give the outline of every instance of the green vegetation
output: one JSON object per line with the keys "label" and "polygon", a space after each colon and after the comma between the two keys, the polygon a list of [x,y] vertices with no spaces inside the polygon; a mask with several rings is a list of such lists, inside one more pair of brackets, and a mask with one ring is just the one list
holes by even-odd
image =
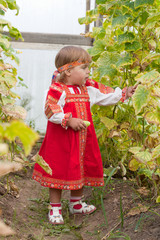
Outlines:
{"label": "green vegetation", "polygon": [[[85,34],[94,39],[94,46],[88,50],[92,58],[93,78],[102,83],[114,88],[117,87],[123,88],[127,86],[138,84],[136,91],[132,98],[123,104],[120,103],[115,106],[105,107],[94,106],[92,110],[94,122],[99,143],[105,167],[109,169],[109,166],[118,167],[122,170],[117,173],[127,177],[145,176],[145,181],[152,190],[157,203],[160,199],[159,185],[160,181],[160,142],[159,138],[160,134],[160,106],[159,102],[160,92],[160,70],[159,66],[160,60],[160,46],[159,42],[160,30],[160,2],[157,0],[147,1],[149,0],[137,0],[133,1],[127,0],[96,0],[97,7],[87,12],[85,17],[79,19],[79,24],[88,24],[94,21],[101,20],[103,15],[102,27],[94,27],[92,32]],[[135,171],[133,175],[131,171]]]}
{"label": "green vegetation", "polygon": [[[13,92],[13,88],[15,87],[23,81],[20,77],[17,77],[17,69],[8,63],[8,59],[15,61],[16,64],[19,64],[19,60],[17,56],[17,52],[12,48],[11,43],[11,37],[15,38],[16,40],[23,39],[19,31],[11,25],[11,23],[6,20],[1,18],[0,21],[0,86],[0,159],[1,157],[0,166],[0,176],[6,175],[11,172],[19,170],[23,168],[23,166],[28,165],[26,157],[31,151],[33,145],[38,138],[38,134],[26,125],[23,121],[26,116],[26,112],[24,108],[20,106],[16,105],[16,98],[20,98],[17,94]],[[7,9],[16,10],[18,15],[19,9],[15,1],[11,0],[0,0],[0,15],[4,16]],[[0,235],[5,236],[14,234],[14,231],[7,226],[1,221],[1,231]],[[4,30],[8,30],[10,37],[4,34]],[[7,191],[9,188],[9,182],[7,176]]]}

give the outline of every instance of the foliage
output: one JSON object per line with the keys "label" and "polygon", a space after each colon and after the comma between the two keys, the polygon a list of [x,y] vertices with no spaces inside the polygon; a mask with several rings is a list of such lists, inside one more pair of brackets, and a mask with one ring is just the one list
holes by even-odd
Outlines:
{"label": "foliage", "polygon": [[[11,90],[18,85],[17,74],[17,69],[7,62],[8,58],[9,58],[19,64],[19,60],[16,54],[17,52],[12,48],[11,43],[11,37],[15,38],[16,40],[21,39],[23,40],[21,33],[6,20],[0,17],[0,80],[1,78],[0,85],[0,161],[0,177],[14,171],[20,170],[26,164],[26,160],[25,156],[29,154],[31,150],[33,145],[38,138],[38,134],[26,125],[23,121],[26,116],[26,111],[23,107],[16,105],[16,98],[21,98]],[[15,0],[0,0],[0,15],[4,16],[7,9],[16,10],[18,15],[19,8]],[[0,221],[0,235],[5,236],[15,234],[15,232],[7,226]],[[3,33],[7,28],[9,36]],[[17,154],[21,154],[21,158],[17,158]],[[23,79],[18,78],[20,82]]]}
{"label": "foliage", "polygon": [[[137,0],[133,1],[129,0],[96,0],[97,6],[94,10],[87,11],[86,17],[78,19],[80,24],[88,24],[97,20],[102,21],[102,26],[93,28],[92,32],[85,34],[94,39],[93,47],[88,50],[92,58],[93,78],[102,83],[115,88],[116,86],[123,88],[127,86],[138,84],[136,91],[131,99],[122,104],[120,103],[114,106],[104,107],[94,106],[92,110],[94,122],[102,156],[104,162],[104,166],[120,166],[122,176],[126,175],[131,176],[131,171],[136,171],[140,175],[144,175],[152,185],[157,202],[159,201],[160,165],[160,153],[159,155],[160,143],[159,139],[160,131],[160,106],[159,102],[160,92],[160,70],[159,66],[160,58],[160,46],[159,42],[160,30],[160,2],[157,0]],[[103,15],[103,21],[101,20]]]}

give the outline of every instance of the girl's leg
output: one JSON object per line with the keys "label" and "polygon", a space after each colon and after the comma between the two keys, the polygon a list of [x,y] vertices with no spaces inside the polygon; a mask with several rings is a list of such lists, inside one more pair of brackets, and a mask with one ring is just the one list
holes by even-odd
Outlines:
{"label": "girl's leg", "polygon": [[62,207],[61,209],[61,196],[62,190],[60,189],[49,188],[50,207],[49,214],[48,213],[49,222],[52,224],[64,224],[64,223],[61,211]]}
{"label": "girl's leg", "polygon": [[82,188],[78,190],[72,190],[71,192],[71,196],[70,200],[69,209],[72,214],[89,214],[95,211],[96,209],[96,207],[92,205],[88,205],[84,202],[82,202],[83,188]]}
{"label": "girl's leg", "polygon": [[71,197],[78,197],[82,198],[83,192],[83,188],[76,190],[71,190]]}
{"label": "girl's leg", "polygon": [[62,190],[60,189],[49,188],[49,192],[50,202],[53,203],[60,203],[61,199]]}

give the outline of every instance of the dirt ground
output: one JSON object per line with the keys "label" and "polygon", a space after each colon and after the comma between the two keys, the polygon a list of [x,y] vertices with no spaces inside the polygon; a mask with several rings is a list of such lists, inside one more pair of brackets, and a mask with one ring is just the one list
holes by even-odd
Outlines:
{"label": "dirt ground", "polygon": [[[143,194],[140,194],[136,186],[133,182],[127,181],[120,179],[112,179],[103,192],[100,188],[84,188],[84,200],[89,203],[96,205],[97,209],[94,213],[88,216],[70,216],[68,210],[69,191],[64,191],[62,199],[63,209],[63,213],[65,224],[60,226],[53,226],[48,223],[47,215],[48,211],[48,189],[43,187],[38,183],[31,179],[33,169],[32,167],[11,175],[9,179],[10,183],[12,183],[12,189],[8,194],[4,186],[5,185],[0,185],[0,209],[2,209],[2,213],[1,217],[5,223],[11,227],[16,231],[16,236],[0,237],[3,240],[89,240],[121,239],[134,240],[160,240],[160,205],[151,200],[151,196],[146,196],[144,189],[141,189]],[[103,200],[101,203],[101,195],[103,195]],[[6,181],[6,179],[1,179],[1,182]]]}

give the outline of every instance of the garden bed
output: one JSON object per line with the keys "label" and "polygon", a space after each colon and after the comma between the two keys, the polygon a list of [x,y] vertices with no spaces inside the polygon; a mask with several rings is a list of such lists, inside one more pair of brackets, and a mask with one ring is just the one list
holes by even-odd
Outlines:
{"label": "garden bed", "polygon": [[[104,210],[101,203],[100,195],[102,194],[101,189],[85,188],[84,193],[84,199],[89,202],[97,206],[96,212],[88,216],[70,216],[68,210],[69,191],[63,191],[63,214],[65,222],[64,226],[53,226],[48,223],[47,215],[48,211],[48,189],[40,186],[41,185],[31,179],[33,168],[27,169],[16,173],[10,176],[10,182],[16,184],[12,190],[8,193],[6,193],[6,189],[1,184],[0,191],[0,206],[2,210],[2,217],[4,221],[16,231],[17,235],[6,237],[1,237],[1,239],[10,240],[55,240],[53,239],[69,240],[108,239],[156,240],[160,239],[160,206],[150,200],[152,196],[143,196],[136,190],[138,190],[134,183],[129,181],[124,181],[120,179],[112,179],[109,185],[107,185],[103,195]],[[143,188],[141,192],[145,195],[145,192]],[[106,213],[106,217],[105,219],[104,208]]]}

